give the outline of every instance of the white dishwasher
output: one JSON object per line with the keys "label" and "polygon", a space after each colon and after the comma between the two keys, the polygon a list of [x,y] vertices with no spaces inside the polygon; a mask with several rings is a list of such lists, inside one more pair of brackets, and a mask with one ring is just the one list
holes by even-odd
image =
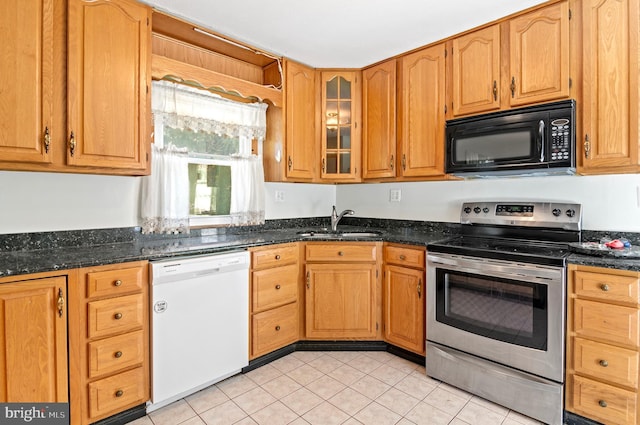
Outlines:
{"label": "white dishwasher", "polygon": [[237,373],[248,364],[249,316],[249,254],[246,250],[217,254],[176,258],[151,262],[151,321],[152,331],[151,352],[152,386],[151,403],[147,405],[147,412],[157,409]]}

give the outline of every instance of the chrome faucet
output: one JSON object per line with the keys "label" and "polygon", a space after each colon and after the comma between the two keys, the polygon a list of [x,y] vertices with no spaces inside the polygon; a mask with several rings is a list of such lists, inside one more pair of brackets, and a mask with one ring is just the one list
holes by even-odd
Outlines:
{"label": "chrome faucet", "polygon": [[331,231],[333,232],[337,232],[337,226],[340,220],[346,215],[354,215],[355,213],[353,210],[349,209],[342,211],[338,216],[335,206],[333,206],[331,217]]}

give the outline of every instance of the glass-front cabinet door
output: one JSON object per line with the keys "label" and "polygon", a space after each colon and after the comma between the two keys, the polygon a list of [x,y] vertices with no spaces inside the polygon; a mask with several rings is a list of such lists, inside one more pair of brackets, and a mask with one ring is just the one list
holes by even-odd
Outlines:
{"label": "glass-front cabinet door", "polygon": [[322,106],[321,111],[322,144],[321,173],[322,179],[354,181],[360,178],[360,120],[360,72],[346,72],[321,71]]}

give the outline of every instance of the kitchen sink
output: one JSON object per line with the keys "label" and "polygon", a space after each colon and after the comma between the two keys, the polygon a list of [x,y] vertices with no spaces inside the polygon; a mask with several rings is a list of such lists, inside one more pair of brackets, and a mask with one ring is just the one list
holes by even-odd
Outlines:
{"label": "kitchen sink", "polygon": [[326,231],[308,231],[304,230],[297,233],[297,235],[305,239],[349,239],[366,238],[379,237],[383,234],[378,231],[340,231],[336,232]]}

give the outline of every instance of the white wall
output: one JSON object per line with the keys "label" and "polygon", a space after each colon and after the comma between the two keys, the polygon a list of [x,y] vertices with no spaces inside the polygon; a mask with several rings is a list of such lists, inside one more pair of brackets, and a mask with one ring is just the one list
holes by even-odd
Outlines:
{"label": "white wall", "polygon": [[[459,222],[460,207],[462,202],[476,200],[552,200],[576,202],[583,204],[583,228],[590,230],[604,230],[640,232],[640,209],[639,200],[640,174],[627,175],[595,176],[563,176],[529,177],[436,182],[394,183],[347,185],[337,187],[336,203],[339,209],[354,208],[357,217],[366,217],[434,221]],[[389,202],[390,189],[401,189],[401,202]]]}
{"label": "white wall", "polygon": [[[638,188],[640,184],[640,175],[615,175],[611,176],[574,176],[531,178],[515,178],[465,181],[335,185],[265,183],[267,219],[328,216],[334,202],[339,210],[347,208],[354,209],[357,217],[366,217],[434,221],[458,222],[460,205],[463,201],[479,199],[520,199],[565,200],[583,204],[583,228],[591,230],[611,230],[640,232],[640,208],[638,204]],[[139,225],[139,195],[141,178],[74,174],[0,171],[0,234],[47,231],[127,227]],[[400,203],[389,203],[389,189],[400,189],[402,198]],[[276,201],[276,192],[282,192],[283,201]]]}

